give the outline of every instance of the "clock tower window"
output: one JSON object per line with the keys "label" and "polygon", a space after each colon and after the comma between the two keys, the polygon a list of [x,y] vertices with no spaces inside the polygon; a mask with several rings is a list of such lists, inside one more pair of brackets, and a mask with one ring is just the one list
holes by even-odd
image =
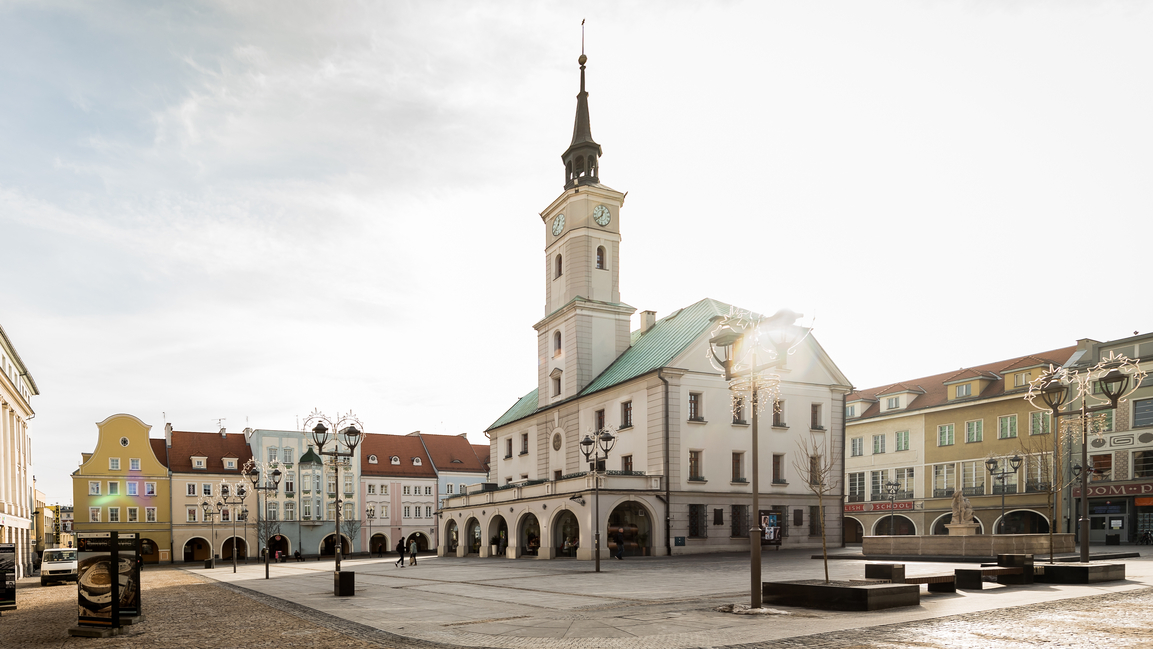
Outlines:
{"label": "clock tower window", "polygon": [[605,258],[606,258],[606,252],[604,246],[598,246],[596,253],[596,269],[607,269]]}
{"label": "clock tower window", "polygon": [[560,331],[556,331],[554,335],[554,357],[557,357],[561,355],[563,351],[562,339],[562,335]]}
{"label": "clock tower window", "polygon": [[557,254],[555,258],[555,270],[554,279],[562,276],[563,270],[562,255]]}

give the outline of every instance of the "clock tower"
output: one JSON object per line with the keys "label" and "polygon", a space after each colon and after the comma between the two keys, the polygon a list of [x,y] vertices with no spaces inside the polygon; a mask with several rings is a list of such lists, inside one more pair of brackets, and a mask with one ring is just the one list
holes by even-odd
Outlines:
{"label": "clock tower", "polygon": [[625,195],[600,183],[598,162],[603,150],[592,138],[585,78],[586,55],[579,56],[580,84],[572,142],[562,156],[565,170],[564,191],[541,214],[545,232],[545,318],[533,326],[538,332],[538,408],[575,396],[612,363],[630,345],[630,320],[635,308],[621,302],[619,287],[620,212]]}

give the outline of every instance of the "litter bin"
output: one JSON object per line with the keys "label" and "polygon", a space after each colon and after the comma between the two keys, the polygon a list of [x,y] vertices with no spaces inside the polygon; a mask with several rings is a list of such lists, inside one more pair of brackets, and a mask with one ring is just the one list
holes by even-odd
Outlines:
{"label": "litter bin", "polygon": [[354,596],[355,573],[351,571],[334,572],[334,596]]}
{"label": "litter bin", "polygon": [[1118,534],[1105,534],[1105,545],[1110,546],[1120,546],[1120,536],[1119,532]]}

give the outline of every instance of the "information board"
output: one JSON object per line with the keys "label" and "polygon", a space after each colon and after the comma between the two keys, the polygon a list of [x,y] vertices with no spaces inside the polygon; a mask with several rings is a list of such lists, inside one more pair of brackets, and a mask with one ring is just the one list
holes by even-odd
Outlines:
{"label": "information board", "polygon": [[78,564],[78,624],[82,626],[119,627],[119,618],[140,616],[140,588],[139,569],[140,541],[136,533],[97,532],[86,532],[77,534]]}
{"label": "information board", "polygon": [[778,546],[782,545],[782,539],[780,523],[780,513],[775,511],[765,510],[760,510],[761,545]]}
{"label": "information board", "polygon": [[0,587],[0,610],[16,610],[16,583],[15,544],[9,543],[0,545]]}

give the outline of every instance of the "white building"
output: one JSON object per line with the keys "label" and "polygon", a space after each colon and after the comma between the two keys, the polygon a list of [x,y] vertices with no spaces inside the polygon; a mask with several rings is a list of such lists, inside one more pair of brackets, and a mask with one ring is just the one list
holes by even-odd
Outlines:
{"label": "white building", "polygon": [[[732,551],[749,548],[751,445],[750,426],[743,415],[734,416],[727,382],[707,359],[710,338],[731,306],[706,298],[657,320],[654,311],[642,312],[640,329],[629,332],[634,308],[620,301],[619,278],[624,194],[599,182],[600,146],[591,137],[583,57],[573,142],[564,154],[565,190],[540,213],[544,232],[544,318],[534,325],[538,336],[538,359],[538,384],[485,431],[491,440],[490,482],[444,500],[440,553],[490,555],[493,538],[507,537],[506,556],[593,558],[594,529],[602,529],[602,557],[614,548],[608,529],[623,530],[625,554],[671,554]],[[800,440],[826,448],[840,462],[844,443],[843,399],[851,386],[813,337],[808,335],[780,369],[782,408],[775,421],[762,421],[760,443],[761,511],[777,513],[785,546],[820,546],[817,498],[805,485],[809,477],[796,474]],[[600,484],[599,522],[595,520],[594,481],[579,446],[587,431],[613,426],[619,431]],[[841,490],[825,502],[825,524],[830,538],[840,538]],[[793,326],[798,339],[806,332]]]}
{"label": "white building", "polygon": [[36,384],[4,330],[0,326],[0,543],[11,543],[16,545],[16,563],[17,579],[31,573],[33,548],[35,543],[33,536],[33,494],[31,438],[27,422],[36,415],[30,405],[31,397],[39,394]]}

